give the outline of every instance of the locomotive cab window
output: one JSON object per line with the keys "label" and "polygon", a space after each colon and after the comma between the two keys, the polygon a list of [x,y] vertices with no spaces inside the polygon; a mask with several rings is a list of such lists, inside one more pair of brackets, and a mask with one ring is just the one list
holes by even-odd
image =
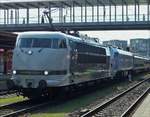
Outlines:
{"label": "locomotive cab window", "polygon": [[30,48],[31,47],[32,39],[28,39],[23,38],[19,39],[18,46],[18,47],[25,48]]}
{"label": "locomotive cab window", "polygon": [[51,40],[49,39],[36,39],[36,41],[34,41],[32,47],[36,47],[34,48],[38,47],[47,48],[51,48]]}
{"label": "locomotive cab window", "polygon": [[67,48],[66,40],[64,39],[56,39],[42,38],[23,38],[19,39],[19,41],[17,45],[18,47],[23,48],[52,48],[56,49],[61,48]]}
{"label": "locomotive cab window", "polygon": [[23,48],[51,48],[51,39],[45,38],[21,38],[18,43],[18,47]]}

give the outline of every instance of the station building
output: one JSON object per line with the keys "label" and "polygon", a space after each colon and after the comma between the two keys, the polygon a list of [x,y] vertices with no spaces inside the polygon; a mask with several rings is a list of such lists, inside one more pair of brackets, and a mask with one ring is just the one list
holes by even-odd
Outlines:
{"label": "station building", "polygon": [[130,42],[130,46],[131,52],[132,52],[139,55],[143,56],[150,57],[150,39],[138,38],[134,39],[131,39]]}
{"label": "station building", "polygon": [[125,40],[112,40],[108,41],[103,41],[103,45],[105,45],[105,46],[109,45],[120,48],[121,49],[126,50],[127,48],[127,41]]}

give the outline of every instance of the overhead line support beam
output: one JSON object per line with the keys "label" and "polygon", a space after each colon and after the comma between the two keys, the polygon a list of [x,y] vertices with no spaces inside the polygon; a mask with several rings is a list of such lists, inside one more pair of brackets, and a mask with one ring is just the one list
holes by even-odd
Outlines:
{"label": "overhead line support beam", "polygon": [[65,2],[61,2],[62,4],[68,7],[71,7],[71,5],[70,5]]}
{"label": "overhead line support beam", "polygon": [[124,22],[124,4],[123,0],[122,1],[122,22]]}
{"label": "overhead line support beam", "polygon": [[149,21],[150,17],[150,6],[149,8],[150,4],[150,1],[148,0],[147,9],[147,21]]}

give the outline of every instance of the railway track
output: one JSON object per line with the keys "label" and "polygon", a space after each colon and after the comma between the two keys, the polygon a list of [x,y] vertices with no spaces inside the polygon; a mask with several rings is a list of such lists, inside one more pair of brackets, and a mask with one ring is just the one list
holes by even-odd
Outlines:
{"label": "railway track", "polygon": [[[60,100],[55,101],[51,102],[53,101],[43,100],[37,100],[39,101],[33,100],[27,100],[25,101],[19,102],[6,105],[0,106],[0,117],[10,117],[19,115],[29,112],[39,109],[43,107],[47,107],[48,105],[52,106],[52,105],[61,103]],[[148,80],[148,79],[143,81],[139,83],[138,83],[139,85],[143,83]]]}
{"label": "railway track", "polygon": [[96,106],[97,107],[94,107],[90,110],[81,115],[81,117],[99,117],[110,116],[114,116],[121,117],[119,116],[126,117],[135,107],[136,106],[132,103],[135,103],[135,105],[138,101],[138,99],[141,100],[140,97],[142,98],[149,90],[149,84],[150,78],[148,79],[146,79],[136,84],[132,87],[128,89],[120,94],[117,95],[105,102],[101,104]]}
{"label": "railway track", "polygon": [[6,90],[4,91],[0,91],[0,98],[3,98],[8,97],[12,95],[18,95],[16,93],[18,92],[16,90],[12,90],[10,91]]}
{"label": "railway track", "polygon": [[[5,97],[9,97],[10,95],[16,94],[17,92],[17,91],[11,88],[10,89],[7,83],[8,81],[10,81],[10,75],[9,78],[7,78],[8,76],[3,76],[3,78],[0,78],[0,98],[5,98]],[[11,89],[11,90],[10,90]]]}
{"label": "railway track", "polygon": [[55,103],[55,100],[54,102],[50,101],[49,101],[46,99],[37,99],[33,100],[27,100],[19,102],[9,104],[3,105],[0,106],[0,117],[15,117],[19,115],[24,114],[26,113],[40,108],[46,106],[46,105]]}
{"label": "railway track", "polygon": [[129,117],[132,113],[133,115],[134,110],[136,110],[137,106],[140,105],[140,104],[146,97],[150,91],[150,87],[136,100],[121,116],[122,117]]}

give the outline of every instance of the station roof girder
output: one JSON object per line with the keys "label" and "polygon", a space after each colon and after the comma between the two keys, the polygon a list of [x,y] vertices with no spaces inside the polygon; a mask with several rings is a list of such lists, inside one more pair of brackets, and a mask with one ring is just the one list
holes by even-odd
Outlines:
{"label": "station roof girder", "polygon": [[8,0],[10,1],[6,0],[1,0],[0,3],[0,8],[3,9],[7,9],[11,8],[13,9],[24,8],[44,8],[49,6],[50,5],[52,7],[57,7],[70,6],[74,6],[72,5],[76,6],[83,5],[83,7],[86,3],[87,6],[95,5],[96,7],[98,2],[100,6],[101,5],[111,5],[109,4],[116,5],[122,5],[122,3],[125,3],[129,5],[134,5],[136,3],[143,4],[147,4],[150,0]]}

